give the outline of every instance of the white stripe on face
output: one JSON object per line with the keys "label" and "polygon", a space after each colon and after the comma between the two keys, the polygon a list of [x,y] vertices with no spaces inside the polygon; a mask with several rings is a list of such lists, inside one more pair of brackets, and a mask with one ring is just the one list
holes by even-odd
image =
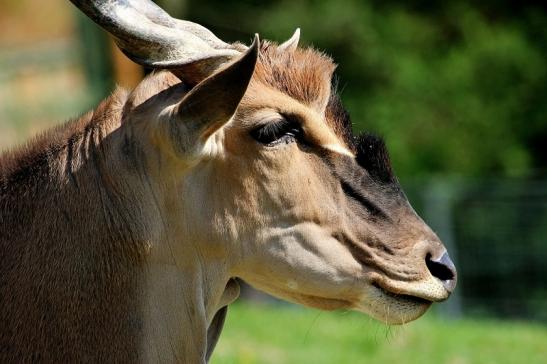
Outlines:
{"label": "white stripe on face", "polygon": [[343,154],[349,156],[353,158],[356,156],[348,150],[348,149],[343,146],[339,144],[324,144],[326,145],[322,145],[322,147],[336,153]]}

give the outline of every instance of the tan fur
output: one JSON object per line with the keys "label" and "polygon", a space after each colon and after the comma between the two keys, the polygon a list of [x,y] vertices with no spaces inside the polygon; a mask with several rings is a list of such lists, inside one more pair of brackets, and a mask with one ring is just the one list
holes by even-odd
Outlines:
{"label": "tan fur", "polygon": [[[92,112],[40,136],[19,149],[5,153],[0,159],[0,362],[158,362],[205,363],[222,326],[223,308],[237,298],[238,290],[233,277],[241,277],[257,287],[285,299],[323,309],[348,308],[364,311],[385,322],[399,323],[418,318],[430,304],[397,299],[385,293],[413,295],[432,301],[445,299],[448,294],[424,266],[426,252],[437,256],[445,250],[435,234],[418,218],[403,198],[369,177],[354,160],[354,148],[331,92],[331,78],[335,67],[330,58],[311,49],[277,52],[275,44],[264,43],[251,81],[235,115],[209,133],[200,149],[190,148],[188,134],[177,134],[178,126],[192,131],[198,111],[217,107],[214,98],[199,99],[195,105],[184,105],[189,91],[170,71],[151,74],[130,95],[119,89]],[[284,114],[298,119],[306,136],[306,144],[292,143],[268,148],[252,139],[248,131]],[[375,217],[342,191],[340,176],[353,177],[369,197],[382,206],[384,218]],[[211,94],[220,97],[231,88],[211,82]],[[184,149],[178,144],[177,136],[184,137]],[[233,69],[236,62],[217,72]]]}
{"label": "tan fur", "polygon": [[322,113],[329,99],[331,80],[335,65],[329,57],[319,53],[315,50],[310,48],[305,49],[299,48],[289,52],[278,52],[274,44],[264,42],[261,48],[261,55],[260,60],[257,64],[253,81],[258,82],[275,89],[313,109],[317,112]]}

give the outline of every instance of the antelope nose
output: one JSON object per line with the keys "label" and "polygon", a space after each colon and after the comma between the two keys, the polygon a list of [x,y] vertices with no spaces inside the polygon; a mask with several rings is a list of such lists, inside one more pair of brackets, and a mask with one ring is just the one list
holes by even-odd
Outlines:
{"label": "antelope nose", "polygon": [[457,274],[456,269],[454,264],[450,258],[446,251],[439,259],[433,259],[429,253],[426,257],[426,264],[431,274],[442,282],[447,291],[451,293],[454,289],[456,285],[457,279]]}

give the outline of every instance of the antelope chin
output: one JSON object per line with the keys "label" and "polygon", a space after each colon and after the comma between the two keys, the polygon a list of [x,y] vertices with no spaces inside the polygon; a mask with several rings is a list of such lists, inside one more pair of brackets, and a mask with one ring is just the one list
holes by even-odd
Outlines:
{"label": "antelope chin", "polygon": [[435,300],[411,294],[395,292],[382,287],[378,283],[373,283],[367,293],[361,296],[360,302],[355,307],[356,310],[367,314],[373,318],[383,323],[391,325],[400,325],[417,319],[423,315]]}

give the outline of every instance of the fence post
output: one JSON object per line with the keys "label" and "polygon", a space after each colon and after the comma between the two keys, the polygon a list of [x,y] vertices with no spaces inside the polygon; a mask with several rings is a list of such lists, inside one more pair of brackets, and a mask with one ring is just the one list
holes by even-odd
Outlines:
{"label": "fence post", "polygon": [[[443,242],[456,266],[458,268],[458,255],[457,246],[455,240],[453,210],[454,205],[460,192],[456,185],[445,180],[434,179],[426,183],[422,196],[424,205],[423,218],[435,232],[436,232]],[[445,316],[453,318],[459,318],[462,314],[461,288],[462,282],[460,280],[456,289],[448,301],[438,306],[438,310]]]}

